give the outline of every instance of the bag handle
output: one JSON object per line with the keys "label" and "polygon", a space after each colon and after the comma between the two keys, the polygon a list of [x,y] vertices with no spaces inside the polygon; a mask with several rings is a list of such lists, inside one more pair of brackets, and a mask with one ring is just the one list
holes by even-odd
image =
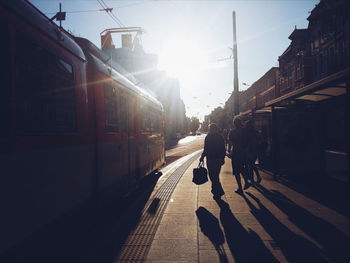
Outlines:
{"label": "bag handle", "polygon": [[204,161],[200,161],[198,165],[198,168],[203,167],[204,167]]}

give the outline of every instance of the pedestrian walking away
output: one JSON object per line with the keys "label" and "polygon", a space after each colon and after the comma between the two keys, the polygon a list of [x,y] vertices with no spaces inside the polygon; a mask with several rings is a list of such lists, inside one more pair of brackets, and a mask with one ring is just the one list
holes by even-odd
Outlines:
{"label": "pedestrian walking away", "polygon": [[214,199],[219,199],[223,194],[224,196],[224,191],[220,182],[220,176],[219,178],[221,167],[224,163],[225,155],[226,151],[224,138],[222,136],[219,132],[218,126],[214,123],[209,125],[209,134],[205,137],[204,148],[203,152],[200,158],[200,163],[206,157],[208,172],[212,184],[211,186],[211,190]]}
{"label": "pedestrian walking away", "polygon": [[229,134],[229,141],[228,150],[231,156],[232,167],[232,171],[236,179],[238,187],[235,193],[243,194],[243,190],[241,180],[241,176],[243,177],[245,184],[243,189],[247,189],[250,187],[250,183],[248,182],[247,167],[247,159],[248,139],[247,134],[244,128],[240,119],[236,117],[233,121],[233,128]]}
{"label": "pedestrian walking away", "polygon": [[245,128],[247,136],[248,145],[247,150],[247,169],[248,177],[251,183],[254,183],[254,172],[257,178],[256,183],[260,183],[262,179],[260,175],[259,171],[255,163],[257,159],[258,154],[259,142],[259,136],[258,132],[255,128],[253,122],[253,120],[250,120],[246,123]]}

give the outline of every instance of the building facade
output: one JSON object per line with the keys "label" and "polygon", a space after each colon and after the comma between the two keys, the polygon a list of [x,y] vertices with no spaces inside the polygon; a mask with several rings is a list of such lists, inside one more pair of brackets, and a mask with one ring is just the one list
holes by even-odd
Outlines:
{"label": "building facade", "polygon": [[310,53],[309,34],[308,29],[295,29],[289,37],[291,43],[282,55],[278,58],[280,74],[279,79],[279,95],[283,95],[290,92],[301,88],[305,86],[310,83],[311,79],[311,68]]}
{"label": "building facade", "polygon": [[[313,178],[335,178],[349,183],[350,147],[347,136],[350,132],[349,122],[350,110],[349,98],[350,78],[350,1],[344,0],[322,0],[311,12],[308,18],[309,23],[306,29],[294,29],[289,38],[292,42],[278,59],[280,67],[271,69],[245,91],[241,92],[239,97],[240,115],[244,118],[254,118],[256,127],[260,130],[263,146],[259,155],[263,161],[262,166],[272,171],[276,174],[283,174]],[[231,96],[225,105],[231,105]]]}
{"label": "building facade", "polygon": [[309,34],[309,42],[311,51],[312,65],[312,70],[311,79],[313,82],[340,71],[350,66],[350,5],[348,0],[322,0],[311,12],[310,16],[307,18],[309,22],[308,28]]}

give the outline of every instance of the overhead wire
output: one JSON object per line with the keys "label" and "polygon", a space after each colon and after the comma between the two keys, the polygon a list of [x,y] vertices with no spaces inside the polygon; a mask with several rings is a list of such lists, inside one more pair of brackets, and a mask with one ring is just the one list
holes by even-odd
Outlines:
{"label": "overhead wire", "polygon": [[117,20],[108,12],[110,12],[110,8],[109,10],[107,5],[104,4],[106,3],[99,1],[101,0],[97,0],[97,1],[104,10],[106,11],[107,15],[109,15],[112,19],[112,20],[118,24],[120,27],[121,25],[118,20]]}
{"label": "overhead wire", "polygon": [[[97,0],[101,6],[102,8],[103,9],[85,10],[66,11],[64,12],[67,13],[82,13],[95,12],[99,12],[103,11],[107,13],[119,26],[121,26],[125,27],[125,26],[119,18],[113,13],[112,9],[116,9],[128,7],[138,5],[145,4],[150,2],[152,1],[146,1],[129,4],[115,7],[108,7],[106,3],[104,1],[100,2],[101,1]],[[49,15],[50,15],[58,13],[56,12],[49,12],[44,14]]]}
{"label": "overhead wire", "polygon": [[106,10],[106,12],[112,19],[114,21],[120,26],[122,27],[126,27],[125,26],[114,14],[111,8],[109,8],[107,4],[102,0],[97,0],[97,1],[101,6],[102,8]]}
{"label": "overhead wire", "polygon": [[[113,9],[113,7],[110,11],[110,13],[118,22],[119,20],[120,25],[121,24],[124,28],[125,26],[122,22],[114,13],[112,9]],[[104,0],[101,0],[105,5],[108,9],[106,2],[105,4]]]}
{"label": "overhead wire", "polygon": [[[91,12],[106,11],[103,9],[97,9],[95,10],[87,10],[71,11],[65,11],[65,13],[84,13]],[[44,13],[48,15],[55,14],[58,12],[47,12],[49,13]]]}

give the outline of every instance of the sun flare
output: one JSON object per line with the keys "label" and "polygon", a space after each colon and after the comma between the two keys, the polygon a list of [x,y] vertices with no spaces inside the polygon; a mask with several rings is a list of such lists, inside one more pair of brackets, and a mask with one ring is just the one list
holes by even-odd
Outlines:
{"label": "sun flare", "polygon": [[207,65],[207,60],[206,55],[204,51],[199,44],[194,41],[188,40],[168,40],[163,43],[163,47],[159,56],[159,69],[166,71],[168,75],[173,77],[191,79],[197,76],[199,72],[203,70]]}

